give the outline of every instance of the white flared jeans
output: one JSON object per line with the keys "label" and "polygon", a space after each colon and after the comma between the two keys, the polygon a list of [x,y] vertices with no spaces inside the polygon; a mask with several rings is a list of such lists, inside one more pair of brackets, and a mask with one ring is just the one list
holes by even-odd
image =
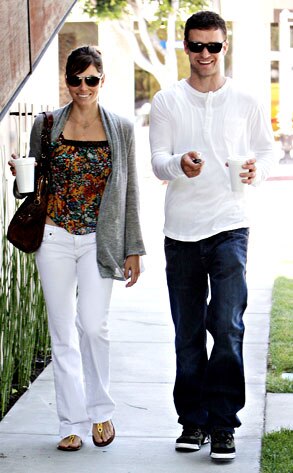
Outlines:
{"label": "white flared jeans", "polygon": [[36,253],[36,260],[47,308],[52,348],[52,357],[56,395],[57,411],[60,422],[60,436],[63,438],[72,434],[78,435],[84,440],[88,434],[92,423],[104,422],[112,418],[115,405],[109,394],[109,357],[108,314],[113,282],[110,278],[101,278],[96,261],[96,234],[74,235],[59,227],[46,225],[42,244]]}

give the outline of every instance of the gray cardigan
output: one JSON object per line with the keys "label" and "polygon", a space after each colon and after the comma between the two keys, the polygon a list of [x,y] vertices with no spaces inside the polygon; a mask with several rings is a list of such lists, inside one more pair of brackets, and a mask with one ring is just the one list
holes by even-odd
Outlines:
{"label": "gray cardigan", "polygon": [[[97,261],[101,277],[124,280],[123,267],[125,258],[130,255],[145,255],[145,250],[142,238],[139,220],[139,197],[135,158],[135,146],[133,126],[130,121],[106,110],[99,105],[100,112],[102,121],[111,151],[112,163],[112,171],[107,181],[100,207],[96,230],[97,252]],[[63,130],[73,104],[71,103],[52,112],[54,120],[51,136],[51,142],[55,141]],[[36,117],[31,133],[30,146],[30,156],[34,156],[38,160],[41,154],[41,134],[43,123],[43,113]]]}

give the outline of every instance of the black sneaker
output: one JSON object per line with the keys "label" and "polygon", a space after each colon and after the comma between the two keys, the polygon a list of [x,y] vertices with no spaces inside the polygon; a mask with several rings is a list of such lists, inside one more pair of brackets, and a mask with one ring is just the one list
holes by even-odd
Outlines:
{"label": "black sneaker", "polygon": [[224,430],[214,430],[211,435],[211,452],[210,454],[212,459],[221,461],[230,460],[234,459],[236,455],[235,450],[234,436],[231,432]]}
{"label": "black sneaker", "polygon": [[196,451],[200,450],[201,446],[209,442],[209,437],[207,433],[199,428],[192,429],[190,428],[183,428],[183,431],[180,437],[176,440],[175,447],[176,451],[189,452]]}

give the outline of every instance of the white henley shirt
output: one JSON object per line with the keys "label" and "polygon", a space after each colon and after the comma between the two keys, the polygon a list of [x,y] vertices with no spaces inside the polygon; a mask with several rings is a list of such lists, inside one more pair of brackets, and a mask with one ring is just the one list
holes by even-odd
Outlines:
{"label": "white henley shirt", "polygon": [[[254,183],[256,184],[267,178],[274,161],[274,142],[270,120],[264,109],[253,96],[239,90],[231,79],[227,78],[225,84],[215,92],[202,93],[191,87],[185,79],[181,80],[168,89],[159,91],[153,99],[150,117],[150,140],[153,171],[159,179],[168,181],[165,203],[165,216],[164,235],[174,239],[184,241],[198,241],[223,231],[250,226],[246,211],[245,194],[234,193],[231,189],[228,169],[225,165],[228,156],[243,155],[257,158],[257,171]],[[202,172],[198,177],[187,178],[181,167],[181,156],[190,151],[200,151],[205,162]]]}

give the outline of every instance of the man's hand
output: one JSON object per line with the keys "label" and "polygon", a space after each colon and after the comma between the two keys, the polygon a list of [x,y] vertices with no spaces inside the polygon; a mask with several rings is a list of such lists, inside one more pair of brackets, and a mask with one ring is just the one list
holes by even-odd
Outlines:
{"label": "man's hand", "polygon": [[204,161],[202,160],[198,163],[193,162],[193,160],[195,160],[200,159],[200,155],[196,152],[192,151],[183,155],[181,159],[181,166],[184,173],[188,178],[191,178],[196,177],[201,173],[203,165],[204,165]]}
{"label": "man's hand", "polygon": [[253,182],[256,176],[256,169],[255,162],[256,164],[256,159],[253,158],[246,161],[246,164],[242,165],[243,169],[247,169],[248,171],[239,174],[242,179],[242,182],[245,184],[251,185]]}

